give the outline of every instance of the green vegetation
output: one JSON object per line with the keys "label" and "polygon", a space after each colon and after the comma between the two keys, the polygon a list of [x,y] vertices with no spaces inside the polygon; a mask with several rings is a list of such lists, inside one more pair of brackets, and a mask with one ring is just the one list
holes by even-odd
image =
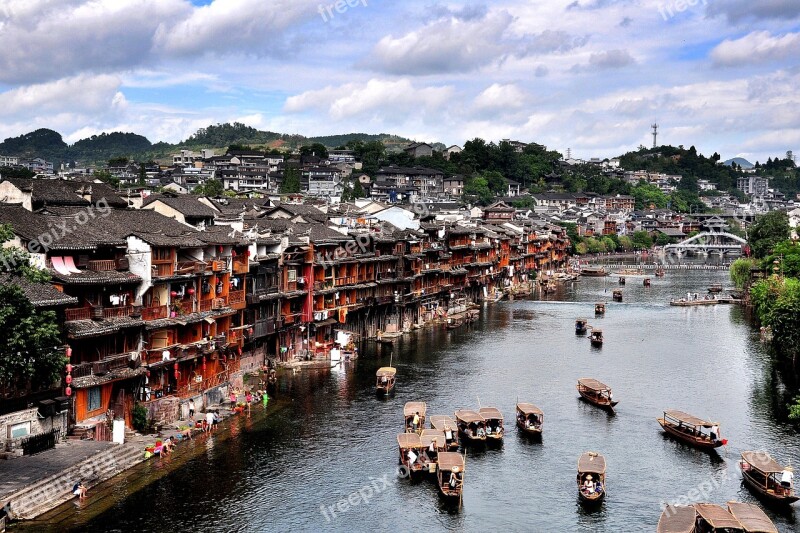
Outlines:
{"label": "green vegetation", "polygon": [[788,216],[785,212],[779,211],[772,211],[757,218],[750,229],[748,243],[751,249],[753,255],[757,258],[762,258],[768,255],[777,244],[788,239],[790,234],[790,230],[788,220]]}
{"label": "green vegetation", "polygon": [[215,179],[208,179],[203,184],[196,187],[192,192],[197,195],[215,198],[221,197],[225,191],[223,183],[219,180]]}
{"label": "green vegetation", "polygon": [[730,278],[738,289],[744,289],[750,280],[751,270],[759,264],[756,260],[748,258],[740,258],[733,262],[730,269]]}
{"label": "green vegetation", "polygon": [[279,188],[279,193],[284,194],[300,193],[300,185],[299,169],[293,166],[286,167],[284,174],[284,178]]}
{"label": "green vegetation", "polygon": [[140,404],[136,403],[132,410],[132,424],[135,430],[141,433],[146,433],[149,428],[148,412],[146,408]]}
{"label": "green vegetation", "polygon": [[25,168],[4,167],[0,167],[0,175],[4,178],[32,178],[37,174]]}

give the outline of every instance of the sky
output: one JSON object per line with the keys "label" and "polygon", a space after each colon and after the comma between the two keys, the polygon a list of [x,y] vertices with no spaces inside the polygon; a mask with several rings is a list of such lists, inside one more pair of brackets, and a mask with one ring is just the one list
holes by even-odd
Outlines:
{"label": "sky", "polygon": [[762,161],[800,148],[800,0],[507,0],[485,1],[386,0],[91,0],[0,0],[0,138],[20,135],[41,127],[55,129],[70,143],[101,132],[133,131],[156,141],[178,142],[208,124],[238,121],[259,129],[310,136],[356,132],[396,134],[421,141],[461,145],[476,137],[496,142],[504,138],[539,143],[579,158],[613,157],[653,142],[650,125],[660,124],[659,144],[694,146],[703,153]]}

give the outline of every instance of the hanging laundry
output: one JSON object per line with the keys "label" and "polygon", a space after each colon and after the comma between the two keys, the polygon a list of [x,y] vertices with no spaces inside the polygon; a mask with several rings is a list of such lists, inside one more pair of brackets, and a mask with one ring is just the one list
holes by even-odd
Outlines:
{"label": "hanging laundry", "polygon": [[110,295],[109,299],[112,305],[115,306],[119,306],[120,301],[120,297],[117,295]]}

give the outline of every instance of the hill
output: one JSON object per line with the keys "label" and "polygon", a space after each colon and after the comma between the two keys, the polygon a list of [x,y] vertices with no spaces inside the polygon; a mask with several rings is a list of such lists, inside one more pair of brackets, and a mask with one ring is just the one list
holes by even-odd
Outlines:
{"label": "hill", "polygon": [[726,160],[723,164],[727,166],[731,166],[733,162],[744,169],[749,169],[754,168],[754,164],[750,163],[749,161],[745,159],[740,157],[730,159]]}

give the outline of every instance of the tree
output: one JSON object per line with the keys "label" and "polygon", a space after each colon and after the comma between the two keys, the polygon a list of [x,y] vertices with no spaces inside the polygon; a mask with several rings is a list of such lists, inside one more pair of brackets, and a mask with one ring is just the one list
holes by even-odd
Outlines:
{"label": "tree", "polygon": [[743,289],[750,280],[752,268],[757,265],[755,260],[747,258],[740,258],[732,263],[730,269],[730,278],[738,289]]}
{"label": "tree", "polygon": [[354,199],[365,198],[365,192],[361,183],[359,179],[355,179],[353,183],[352,192],[352,196]]}
{"label": "tree", "polygon": [[782,211],[772,211],[762,216],[758,217],[751,227],[748,242],[753,254],[757,258],[762,258],[769,254],[778,243],[789,239],[790,233],[788,214]]}
{"label": "tree", "polygon": [[289,165],[285,170],[283,180],[279,188],[279,193],[284,194],[299,193],[301,186],[299,176],[299,169]]}
{"label": "tree", "polygon": [[667,235],[663,233],[659,233],[656,238],[655,243],[658,246],[665,246],[671,243],[672,239]]}
{"label": "tree", "polygon": [[35,177],[36,174],[32,171],[26,168],[16,167],[0,167],[0,177],[7,178],[27,178],[27,179]]}
{"label": "tree", "polygon": [[463,196],[467,202],[480,204],[485,206],[490,204],[494,197],[494,196],[489,188],[487,180],[481,177],[474,177],[465,184]]}
{"label": "tree", "polygon": [[626,236],[622,236],[620,237],[619,238],[619,243],[622,250],[626,251],[630,251],[634,249],[634,245],[632,240],[630,237]]}
{"label": "tree", "polygon": [[612,252],[616,251],[617,247],[617,243],[610,237],[609,236],[605,236],[602,238],[602,242],[607,252]]}
{"label": "tree", "polygon": [[302,146],[299,151],[300,151],[301,156],[313,155],[322,159],[328,159],[328,149],[323,144],[319,143],[312,143],[314,144]]}
{"label": "tree", "polygon": [[652,247],[653,243],[652,239],[649,234],[645,231],[638,231],[633,233],[632,240],[632,244],[635,249],[648,249]]}
{"label": "tree", "polygon": [[[15,248],[4,248],[0,246],[0,272],[10,276],[10,283],[0,284],[0,330],[5,332],[3,341],[0,345],[0,391],[17,394],[36,389],[47,388],[56,382],[67,361],[59,347],[61,343],[55,313],[51,311],[37,311],[20,286],[24,279],[24,283],[48,283],[49,275],[44,271],[31,267],[27,253]],[[13,237],[13,231],[9,225],[0,225],[0,245]],[[14,282],[15,277],[21,281]]]}
{"label": "tree", "polygon": [[219,180],[211,178],[207,180],[201,185],[200,185],[193,190],[194,194],[216,198],[222,196],[224,192],[224,184]]}

